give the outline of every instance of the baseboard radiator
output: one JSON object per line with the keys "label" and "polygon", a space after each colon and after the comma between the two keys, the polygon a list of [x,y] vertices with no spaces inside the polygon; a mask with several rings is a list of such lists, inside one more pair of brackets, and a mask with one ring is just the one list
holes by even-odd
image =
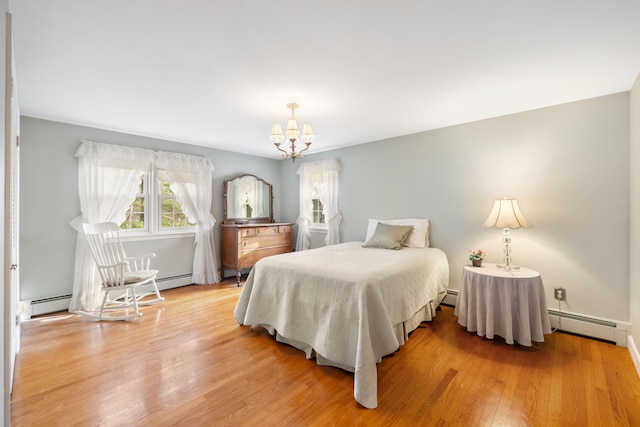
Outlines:
{"label": "baseboard radiator", "polygon": [[[615,322],[553,309],[548,309],[552,329],[610,342],[620,346],[627,347],[627,337],[631,328],[629,323],[623,322]],[[458,294],[458,290],[448,290],[447,295],[443,301],[443,304],[455,306]]]}
{"label": "baseboard radiator", "polygon": [[[630,324],[622,322],[614,322],[552,309],[548,309],[551,323],[553,329],[611,342],[617,345],[627,347],[627,336],[630,329]],[[22,301],[20,309],[22,320],[35,316],[67,310],[71,299],[71,294],[29,301]],[[191,284],[192,273],[156,279],[160,290],[170,289]],[[458,290],[448,290],[442,303],[451,306],[456,306]]]}
{"label": "baseboard radiator", "polygon": [[[72,294],[63,295],[40,299],[29,301],[20,301],[20,315],[22,320],[28,319],[35,316],[69,310]],[[191,284],[192,273],[191,273],[155,279],[160,291],[179,287]]]}

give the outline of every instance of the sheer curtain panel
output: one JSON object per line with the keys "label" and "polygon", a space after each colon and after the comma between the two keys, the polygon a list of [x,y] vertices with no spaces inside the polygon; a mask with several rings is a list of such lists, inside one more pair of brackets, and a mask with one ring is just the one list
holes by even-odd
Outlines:
{"label": "sheer curtain panel", "polygon": [[119,146],[88,141],[83,141],[75,154],[79,159],[79,173],[78,177],[81,214],[71,220],[71,225],[77,232],[73,293],[69,309],[70,312],[93,311],[101,302],[101,291],[99,275],[86,241],[82,227],[82,223],[112,222],[119,224],[125,219],[127,209],[135,199],[141,180],[141,175],[149,170],[156,154],[150,150]]}
{"label": "sheer curtain panel", "polygon": [[196,223],[195,245],[192,282],[198,284],[208,284],[221,282],[214,242],[214,228],[216,221],[211,213],[212,197],[212,183],[214,166],[209,158],[175,153],[159,152],[157,156],[156,165],[160,179],[172,181],[171,188],[190,222]]}
{"label": "sheer curtain panel", "polygon": [[313,199],[318,198],[322,204],[327,228],[327,234],[324,241],[327,246],[340,243],[339,227],[342,217],[339,208],[339,173],[341,166],[337,158],[306,163],[299,167],[297,172],[300,177],[300,212],[297,220],[298,230],[296,245],[297,251],[310,249],[310,233],[309,228],[313,221]]}

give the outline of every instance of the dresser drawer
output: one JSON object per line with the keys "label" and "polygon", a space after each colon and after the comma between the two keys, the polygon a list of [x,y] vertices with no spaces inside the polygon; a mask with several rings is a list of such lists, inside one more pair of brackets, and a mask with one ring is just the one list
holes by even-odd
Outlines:
{"label": "dresser drawer", "polygon": [[279,246],[281,247],[276,247],[259,249],[248,251],[243,251],[239,253],[239,258],[240,268],[247,268],[251,267],[259,260],[265,257],[280,254],[291,252],[290,251],[289,247]]}
{"label": "dresser drawer", "polygon": [[279,229],[279,233],[285,233],[290,234],[291,232],[292,226],[290,225],[281,225],[277,228]]}
{"label": "dresser drawer", "polygon": [[265,236],[276,235],[280,233],[280,226],[274,225],[276,226],[261,227],[257,227],[254,229],[256,234],[254,235],[259,236]]}
{"label": "dresser drawer", "polygon": [[247,250],[270,247],[286,245],[290,246],[291,240],[291,233],[279,233],[275,234],[258,235],[253,237],[244,237],[239,240],[239,250]]}
{"label": "dresser drawer", "polygon": [[254,228],[244,228],[238,230],[238,234],[240,239],[244,237],[254,237],[256,234],[256,229]]}
{"label": "dresser drawer", "polygon": [[291,226],[287,225],[281,226],[275,225],[273,226],[267,226],[247,228],[243,228],[238,230],[240,238],[247,237],[262,236],[275,235],[283,233],[291,233]]}

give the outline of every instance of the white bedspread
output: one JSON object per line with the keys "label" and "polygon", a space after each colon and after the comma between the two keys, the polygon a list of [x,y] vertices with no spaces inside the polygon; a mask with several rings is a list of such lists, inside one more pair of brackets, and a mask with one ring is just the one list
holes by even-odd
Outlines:
{"label": "white bedspread", "polygon": [[377,364],[386,355],[394,353],[405,340],[393,330],[425,307],[447,288],[449,277],[448,261],[444,253],[436,248],[405,248],[397,250],[362,248],[362,242],[350,242],[322,248],[267,257],[259,261],[250,272],[234,312],[235,319],[242,325],[263,326],[278,339],[304,351],[308,358],[316,357],[318,364],[336,366],[354,373],[354,396],[359,403],[368,408],[377,408]]}

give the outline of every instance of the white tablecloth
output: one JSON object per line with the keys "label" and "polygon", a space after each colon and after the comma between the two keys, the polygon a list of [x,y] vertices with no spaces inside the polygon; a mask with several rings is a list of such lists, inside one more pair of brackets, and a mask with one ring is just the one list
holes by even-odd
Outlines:
{"label": "white tablecloth", "polygon": [[551,328],[542,280],[538,272],[525,268],[508,272],[498,268],[495,264],[488,263],[480,267],[465,266],[463,270],[462,281],[454,313],[458,316],[458,323],[479,336],[485,336],[491,340],[496,335],[504,338],[509,345],[515,341],[524,346],[532,346],[532,341],[544,343],[544,334],[551,334]]}

